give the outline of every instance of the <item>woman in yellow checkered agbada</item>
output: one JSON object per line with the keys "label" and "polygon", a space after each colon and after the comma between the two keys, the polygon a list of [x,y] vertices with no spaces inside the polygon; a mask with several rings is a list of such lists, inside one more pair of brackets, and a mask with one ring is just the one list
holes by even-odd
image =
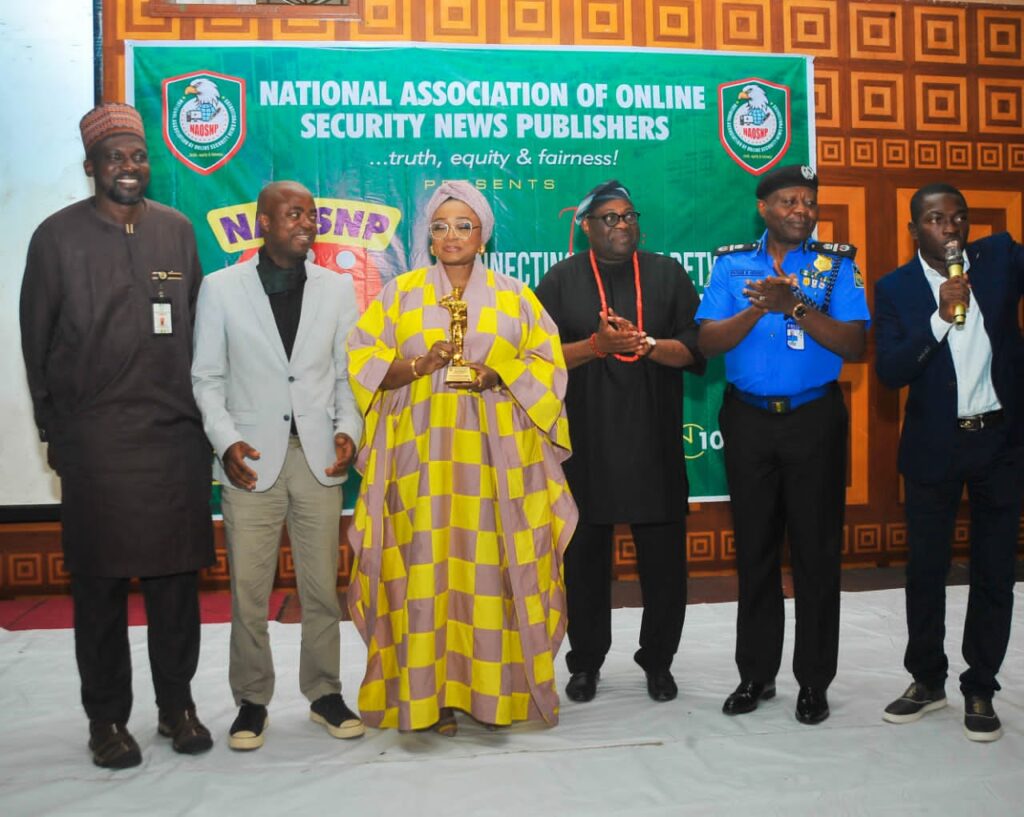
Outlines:
{"label": "woman in yellow checkered agbada", "polygon": [[[571,453],[563,400],[567,377],[557,329],[527,285],[483,267],[480,255],[493,229],[494,217],[484,197],[467,182],[442,183],[427,205],[434,265],[403,274],[387,284],[362,317],[349,340],[350,381],[367,421],[357,465],[364,479],[348,539],[357,557],[347,597],[353,618],[368,648],[368,664],[358,702],[367,725],[412,730],[431,727],[448,736],[456,732],[455,709],[486,724],[503,725],[530,718],[556,724],[558,709],[553,660],[566,630],[562,556],[578,517],[560,463]],[[449,336],[460,309],[465,313],[464,343],[467,383],[448,384],[445,379],[457,350]]]}

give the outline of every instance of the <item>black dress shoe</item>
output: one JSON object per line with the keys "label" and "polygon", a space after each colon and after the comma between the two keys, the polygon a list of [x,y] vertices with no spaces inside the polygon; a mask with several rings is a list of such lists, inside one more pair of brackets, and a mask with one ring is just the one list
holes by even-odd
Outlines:
{"label": "black dress shoe", "polygon": [[799,722],[809,725],[817,724],[827,719],[830,713],[825,690],[805,686],[801,686],[798,697],[796,708],[796,717]]}
{"label": "black dress shoe", "polygon": [[580,671],[572,674],[570,679],[565,688],[566,695],[572,700],[578,702],[589,702],[595,697],[597,684],[600,677],[600,671]]}
{"label": "black dress shoe", "polygon": [[648,694],[654,701],[661,702],[671,701],[677,697],[678,689],[673,677],[667,669],[652,671],[646,673]]}
{"label": "black dress shoe", "polygon": [[767,700],[773,698],[776,693],[775,681],[771,681],[763,683],[751,681],[743,681],[725,701],[722,708],[723,712],[728,715],[735,715],[749,713],[756,709],[760,700]]}

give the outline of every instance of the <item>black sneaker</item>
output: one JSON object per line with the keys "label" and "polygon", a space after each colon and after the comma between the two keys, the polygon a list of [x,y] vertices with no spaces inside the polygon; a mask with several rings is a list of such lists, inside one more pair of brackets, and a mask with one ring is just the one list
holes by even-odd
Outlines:
{"label": "black sneaker", "polygon": [[229,729],[229,747],[234,750],[248,751],[260,748],[264,742],[264,732],[269,722],[267,708],[263,705],[255,704],[243,699],[237,716]]}
{"label": "black sneaker", "polygon": [[138,744],[126,728],[126,724],[95,720],[90,722],[90,737],[89,744],[94,764],[102,768],[123,769],[138,766],[141,762],[141,754]]}
{"label": "black sneaker", "polygon": [[162,736],[172,738],[172,744],[174,751],[183,754],[193,755],[207,751],[212,747],[213,743],[210,732],[198,719],[194,704],[175,712],[160,712],[158,722],[158,733]]}
{"label": "black sneaker", "polygon": [[310,705],[310,720],[324,726],[330,735],[336,738],[347,739],[362,736],[365,732],[365,727],[359,717],[346,706],[342,697],[339,693],[332,693],[319,698]]}
{"label": "black sneaker", "polygon": [[929,688],[924,684],[916,681],[911,683],[901,697],[889,704],[885,709],[883,715],[884,720],[891,723],[906,723],[918,721],[925,713],[946,707],[947,701],[943,688]]}
{"label": "black sneaker", "polygon": [[993,708],[991,699],[979,695],[967,694],[965,698],[965,711],[964,730],[968,739],[978,742],[991,742],[999,739],[1002,735],[1001,723]]}

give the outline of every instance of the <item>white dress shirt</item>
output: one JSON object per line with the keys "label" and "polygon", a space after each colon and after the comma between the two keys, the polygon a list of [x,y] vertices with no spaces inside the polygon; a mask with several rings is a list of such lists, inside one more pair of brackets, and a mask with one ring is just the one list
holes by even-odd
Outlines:
{"label": "white dress shirt", "polygon": [[[931,317],[931,327],[936,340],[940,342],[946,337],[951,353],[957,381],[958,418],[969,417],[1000,409],[1001,405],[994,389],[991,376],[992,350],[989,338],[985,330],[982,311],[976,299],[972,297],[962,327],[941,319],[938,307]],[[939,287],[948,279],[927,263],[919,251],[918,256],[937,305],[939,301]],[[970,264],[965,253],[964,258],[964,272],[968,272]]]}

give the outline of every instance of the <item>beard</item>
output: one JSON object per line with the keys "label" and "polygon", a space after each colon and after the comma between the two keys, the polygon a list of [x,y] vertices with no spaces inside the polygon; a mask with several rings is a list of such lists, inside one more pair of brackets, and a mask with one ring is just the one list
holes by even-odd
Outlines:
{"label": "beard", "polygon": [[[134,205],[139,203],[143,200],[147,186],[147,180],[137,176],[123,176],[114,179],[113,183],[103,187],[103,192],[106,197],[112,201],[124,205]],[[134,189],[124,189],[117,182],[121,179],[129,178],[136,179],[139,183],[138,187]]]}

